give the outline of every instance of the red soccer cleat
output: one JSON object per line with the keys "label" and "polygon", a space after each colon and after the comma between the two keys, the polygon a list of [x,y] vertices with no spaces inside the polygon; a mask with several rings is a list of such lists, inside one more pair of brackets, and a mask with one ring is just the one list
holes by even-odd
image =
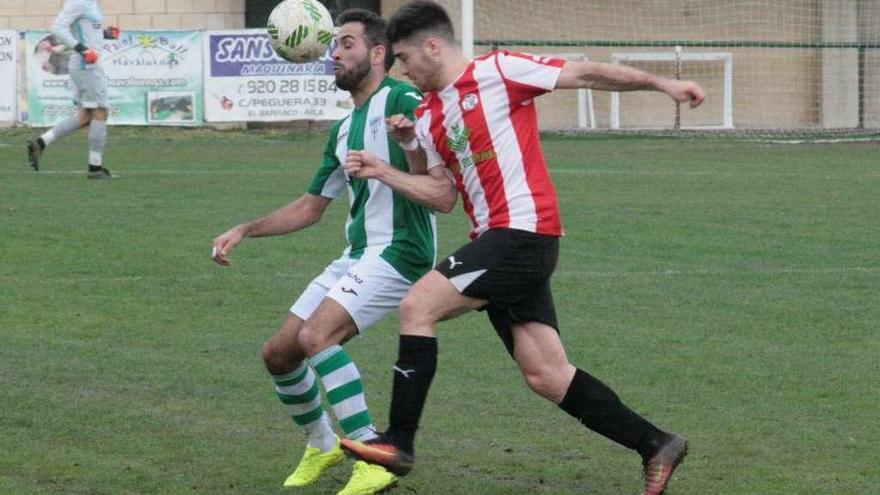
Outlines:
{"label": "red soccer cleat", "polygon": [[647,460],[644,464],[644,477],[645,481],[644,490],[642,495],[659,495],[663,494],[672,475],[676,468],[687,454],[688,448],[688,443],[686,439],[676,434],[672,439],[663,445],[651,459]]}
{"label": "red soccer cleat", "polygon": [[400,476],[404,476],[412,469],[414,462],[414,455],[398,446],[381,433],[377,438],[364,442],[348,439],[341,439],[341,446],[349,455],[369,463],[383,466],[389,471]]}

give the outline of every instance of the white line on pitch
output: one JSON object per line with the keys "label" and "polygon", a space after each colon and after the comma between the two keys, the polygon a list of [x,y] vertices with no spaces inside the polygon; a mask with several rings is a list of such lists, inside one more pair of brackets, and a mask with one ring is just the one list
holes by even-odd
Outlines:
{"label": "white line on pitch", "polygon": [[[741,269],[709,269],[675,270],[635,271],[626,272],[622,271],[585,271],[563,270],[556,271],[555,275],[560,277],[605,278],[652,277],[660,276],[666,277],[707,276],[747,274],[772,276],[796,274],[805,275],[851,273],[862,273],[873,274],[880,273],[880,267],[871,267],[811,268],[798,268],[762,269],[755,270]],[[172,276],[135,275],[112,277],[88,276],[74,276],[44,277],[39,282],[52,283],[60,282],[101,283],[153,282],[170,281],[190,281],[216,279],[257,279],[269,277],[298,278],[309,277],[298,273],[288,273],[278,271],[271,275],[261,274],[244,274],[238,273],[223,275],[219,272],[187,276]],[[6,279],[20,281],[19,275],[9,277],[0,277],[0,281]]]}
{"label": "white line on pitch", "polygon": [[[153,170],[123,170],[119,173],[126,176],[133,175],[241,175],[268,175],[289,174],[289,171],[281,170],[248,170],[239,168],[234,170],[176,170],[172,169],[166,170],[161,169]],[[0,170],[0,174],[37,175],[81,175],[87,172],[84,170],[42,170],[38,172],[23,170]]]}
{"label": "white line on pitch", "polygon": [[[795,173],[747,173],[738,173],[711,171],[654,171],[632,170],[584,169],[551,169],[551,175],[562,175],[566,174],[579,175],[616,175],[661,176],[698,176],[721,177],[797,177],[827,180],[850,180],[864,178],[880,178],[880,174],[873,172],[855,175],[831,175],[827,176]],[[256,170],[237,167],[232,169],[212,170],[156,169],[131,170],[123,169],[119,171],[120,175],[128,176],[171,175],[292,175],[293,171],[285,170]],[[80,175],[85,174],[86,170],[43,170],[36,172],[23,169],[21,170],[0,170],[0,174],[29,175],[37,174],[44,175]]]}
{"label": "white line on pitch", "polygon": [[875,172],[867,172],[863,174],[849,175],[819,175],[798,173],[782,172],[775,173],[771,172],[744,172],[740,173],[717,171],[689,171],[673,170],[667,171],[633,170],[589,169],[550,168],[551,175],[558,174],[591,175],[631,175],[654,176],[699,176],[722,177],[796,177],[835,180],[857,179],[865,177],[875,178],[880,176]]}
{"label": "white line on pitch", "polygon": [[590,271],[581,272],[570,270],[560,270],[555,272],[556,276],[591,278],[620,278],[642,276],[705,276],[741,274],[774,275],[803,274],[809,275],[822,274],[853,273],[880,273],[880,267],[858,267],[824,268],[814,267],[816,268],[788,268],[751,270],[745,269],[727,270],[719,269],[670,270],[619,272],[613,271],[604,272]]}

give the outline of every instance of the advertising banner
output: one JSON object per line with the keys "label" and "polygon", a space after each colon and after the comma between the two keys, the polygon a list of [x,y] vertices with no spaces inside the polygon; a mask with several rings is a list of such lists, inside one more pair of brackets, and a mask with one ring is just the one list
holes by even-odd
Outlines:
{"label": "advertising banner", "polygon": [[16,93],[18,77],[17,58],[18,60],[18,41],[19,35],[17,31],[11,30],[0,30],[0,72],[3,76],[0,79],[0,122],[12,122],[16,121],[17,97]]}
{"label": "advertising banner", "polygon": [[329,54],[333,46],[317,62],[301,64],[287,62],[276,55],[264,30],[252,29],[232,31],[208,31],[205,36],[205,57],[207,61],[205,77],[205,120],[212,122],[314,120],[337,120],[345,116],[353,107],[349,92],[336,89],[332,60]]}
{"label": "advertising banner", "polygon": [[[203,98],[202,33],[198,31],[124,31],[119,40],[106,40],[101,49],[101,64],[107,77],[110,112],[109,123],[135,125],[155,124],[164,125],[197,125],[203,122]],[[73,101],[73,89],[67,66],[71,51],[65,50],[54,36],[47,32],[26,32],[27,62],[28,124],[34,126],[50,126],[76,111]]]}

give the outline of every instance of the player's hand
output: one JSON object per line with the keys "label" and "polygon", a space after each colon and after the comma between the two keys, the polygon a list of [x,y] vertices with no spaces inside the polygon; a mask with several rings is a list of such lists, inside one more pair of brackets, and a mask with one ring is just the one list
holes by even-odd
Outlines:
{"label": "player's hand", "polygon": [[681,103],[688,102],[692,109],[698,106],[705,100],[705,91],[700,85],[693,81],[687,81],[671,80],[666,92],[671,98]]}
{"label": "player's hand", "polygon": [[91,48],[87,47],[81,43],[78,43],[73,49],[80,54],[83,58],[85,62],[89,64],[93,64],[98,61],[99,55],[97,51]]}
{"label": "player's hand", "polygon": [[239,225],[229,230],[215,239],[213,243],[212,256],[212,260],[218,264],[224,266],[229,266],[231,262],[228,256],[231,252],[245,237],[245,232],[243,226]]}
{"label": "player's hand", "polygon": [[387,165],[383,162],[374,154],[368,151],[353,151],[349,150],[344,167],[346,172],[353,177],[362,179],[366,179],[378,177],[382,172],[382,167]]}
{"label": "player's hand", "polygon": [[89,49],[82,55],[87,64],[93,64],[97,62],[99,58],[99,55],[97,51],[93,49]]}
{"label": "player's hand", "polygon": [[120,38],[122,30],[117,26],[110,26],[104,29],[104,39],[116,40]]}
{"label": "player's hand", "polygon": [[386,126],[391,137],[398,143],[407,143],[416,138],[415,128],[415,124],[405,116],[401,114],[397,114],[386,118]]}

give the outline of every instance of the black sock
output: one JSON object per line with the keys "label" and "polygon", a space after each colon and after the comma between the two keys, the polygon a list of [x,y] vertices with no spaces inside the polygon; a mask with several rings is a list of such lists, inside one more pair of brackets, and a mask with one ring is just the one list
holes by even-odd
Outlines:
{"label": "black sock", "polygon": [[431,383],[436,370],[437,360],[437,339],[432,337],[410,336],[402,335],[399,341],[399,354],[397,363],[395,363],[391,407],[389,415],[389,427],[386,434],[402,448],[412,454],[414,438]]}
{"label": "black sock", "polygon": [[45,149],[46,145],[45,142],[42,137],[38,137],[36,140],[36,141],[38,145],[41,150]]}
{"label": "black sock", "polygon": [[597,379],[578,368],[567,392],[559,407],[580,421],[584,426],[630,449],[637,450],[644,460],[653,456],[668,436],[645,419],[624,405],[614,391]]}

